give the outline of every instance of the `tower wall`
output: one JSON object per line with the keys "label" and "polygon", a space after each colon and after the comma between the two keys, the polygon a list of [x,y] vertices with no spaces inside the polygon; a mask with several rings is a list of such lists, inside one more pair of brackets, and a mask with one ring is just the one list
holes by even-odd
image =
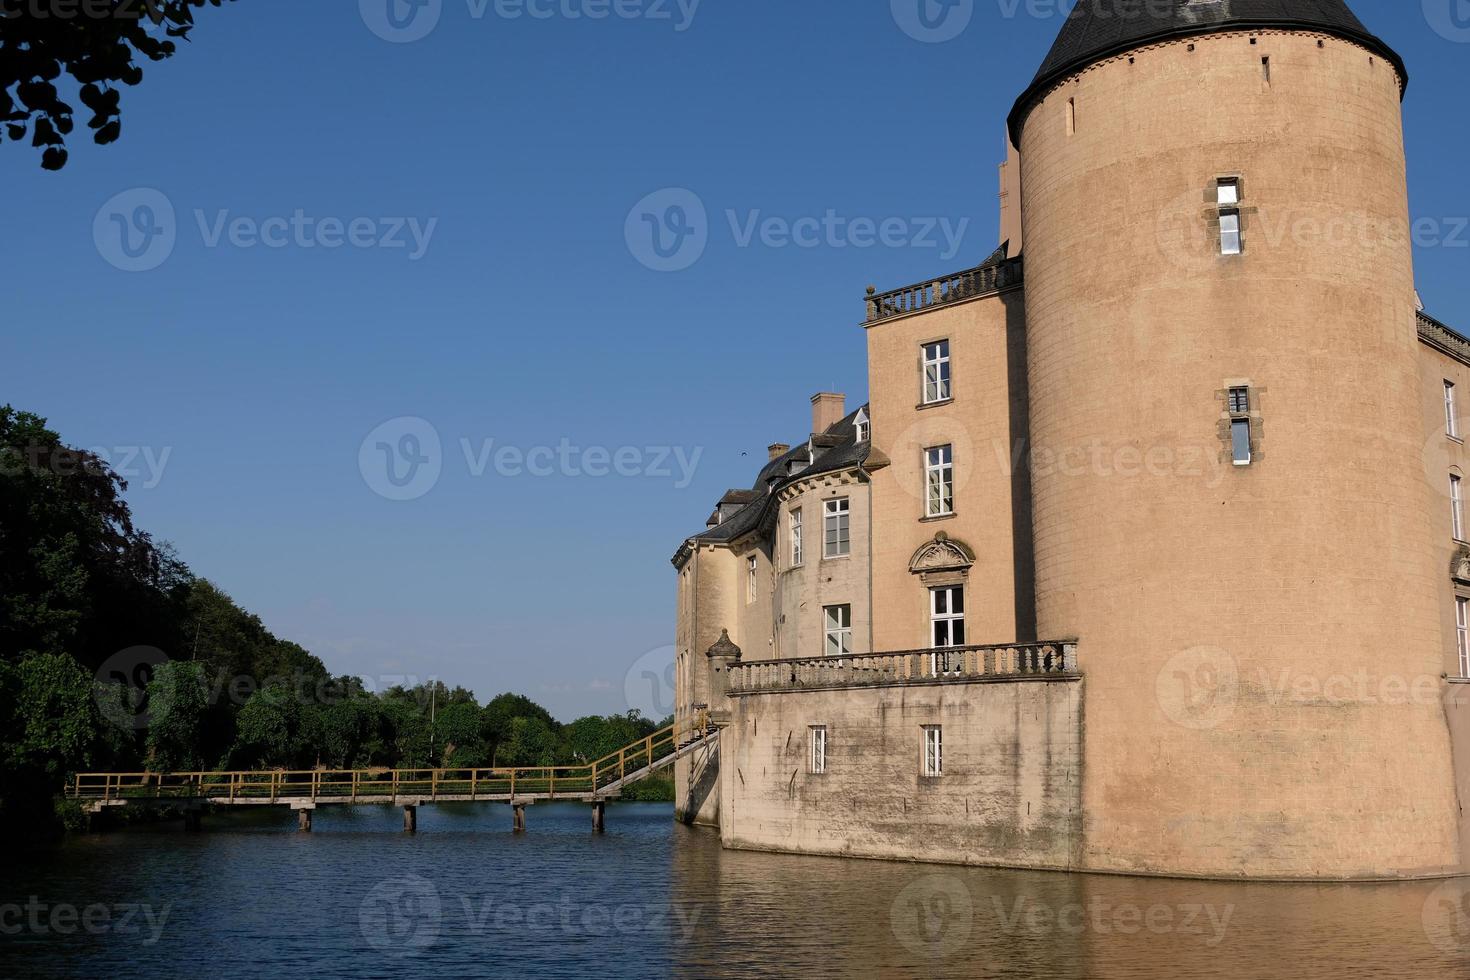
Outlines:
{"label": "tower wall", "polygon": [[[1076,638],[1086,678],[1083,866],[1100,870],[1279,877],[1376,877],[1442,873],[1462,866],[1443,692],[1438,591],[1448,587],[1430,528],[1436,497],[1425,475],[1399,78],[1384,58],[1343,40],[1304,32],[1217,34],[1148,46],[1094,66],[1048,93],[1026,117],[1022,137],[1037,635]],[[1213,206],[1218,177],[1241,177],[1245,254],[1222,257]],[[1250,384],[1256,445],[1251,466],[1232,466],[1224,391],[1233,384]]]}

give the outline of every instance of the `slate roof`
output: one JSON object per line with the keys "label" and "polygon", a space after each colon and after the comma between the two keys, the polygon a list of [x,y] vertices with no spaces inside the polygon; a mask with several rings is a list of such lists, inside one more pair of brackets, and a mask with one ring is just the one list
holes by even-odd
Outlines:
{"label": "slate roof", "polygon": [[749,495],[751,501],[719,525],[689,537],[672,559],[675,565],[680,565],[690,542],[730,542],[758,529],[774,510],[777,491],[791,483],[816,475],[848,469],[864,463],[869,458],[871,443],[857,441],[855,420],[859,412],[868,410],[865,405],[846,416],[823,433],[812,434],[814,459],[811,465],[794,475],[789,473],[789,464],[794,460],[807,458],[808,440],[803,440],[792,449],[763,466],[751,490],[730,492],[725,495],[726,500],[736,495]]}
{"label": "slate roof", "polygon": [[1056,83],[1098,61],[1159,41],[1223,31],[1289,29],[1319,31],[1359,43],[1389,59],[1407,85],[1407,70],[1402,58],[1382,40],[1370,33],[1343,0],[1079,0],[1034,80],[1018,100],[1008,120],[1012,140],[1019,148],[1021,128],[1033,103]]}

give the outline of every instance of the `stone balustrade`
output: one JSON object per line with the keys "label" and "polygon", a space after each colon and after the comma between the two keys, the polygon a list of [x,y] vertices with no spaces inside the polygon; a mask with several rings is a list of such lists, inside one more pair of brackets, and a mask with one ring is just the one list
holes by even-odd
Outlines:
{"label": "stone balustrade", "polygon": [[1076,641],[975,646],[831,657],[733,663],[729,669],[729,694],[734,695],[793,690],[951,682],[958,683],[995,680],[1079,676]]}
{"label": "stone balustrade", "polygon": [[954,303],[997,292],[1022,283],[1022,264],[1018,258],[972,269],[878,294],[871,286],[866,298],[868,323]]}

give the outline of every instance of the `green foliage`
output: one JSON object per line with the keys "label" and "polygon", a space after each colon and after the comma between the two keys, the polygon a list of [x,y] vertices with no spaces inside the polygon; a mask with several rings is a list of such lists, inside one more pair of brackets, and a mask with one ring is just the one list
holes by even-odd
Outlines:
{"label": "green foliage", "polygon": [[175,661],[158,665],[147,688],[147,723],[146,746],[148,767],[154,771],[197,771],[206,767],[206,760],[200,755],[206,717],[209,709],[207,680],[201,664]]}
{"label": "green foliage", "polygon": [[33,654],[14,664],[0,662],[0,729],[3,733],[3,769],[0,773],[0,786],[16,777],[29,784],[38,778],[59,783],[67,773],[87,765],[97,721],[90,679],[69,656],[49,654]]}
{"label": "green foliage", "polygon": [[55,82],[64,74],[78,89],[77,97],[92,114],[87,124],[97,145],[111,143],[120,136],[120,90],[114,85],[138,85],[144,73],[134,56],[156,62],[173,56],[177,37],[186,39],[193,26],[193,8],[207,4],[218,7],[223,0],[0,0],[0,23],[5,24],[0,53],[0,137],[19,141],[30,135],[32,147],[42,148],[41,167],[59,171],[67,161],[65,138],[74,128],[74,107],[63,100]]}

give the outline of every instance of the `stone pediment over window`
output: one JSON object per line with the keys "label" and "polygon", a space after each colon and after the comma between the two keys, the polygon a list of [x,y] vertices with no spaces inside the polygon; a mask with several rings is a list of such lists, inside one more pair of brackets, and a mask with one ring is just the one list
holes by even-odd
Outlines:
{"label": "stone pediment over window", "polygon": [[962,581],[975,561],[974,551],[962,542],[951,538],[944,532],[939,532],[915,552],[910,561],[910,572],[921,576],[925,584],[942,585]]}
{"label": "stone pediment over window", "polygon": [[1452,558],[1450,571],[1452,579],[1459,583],[1470,586],[1470,547],[1460,546]]}

